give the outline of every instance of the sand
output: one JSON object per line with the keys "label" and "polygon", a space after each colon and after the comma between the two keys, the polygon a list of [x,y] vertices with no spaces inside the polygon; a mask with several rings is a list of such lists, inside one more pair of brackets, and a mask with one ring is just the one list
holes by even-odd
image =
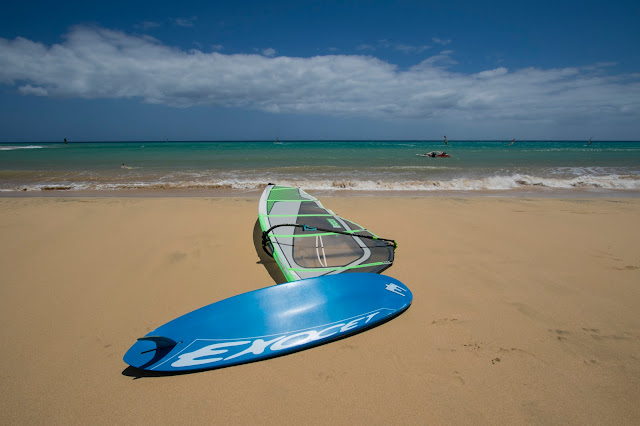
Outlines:
{"label": "sand", "polygon": [[3,350],[0,366],[0,424],[255,424],[435,424],[639,424],[640,417],[640,199],[564,199],[404,197],[321,197],[325,206],[399,243],[394,266],[385,272],[406,284],[414,294],[413,305],[399,317],[372,330],[323,346],[266,361],[217,370],[167,377],[138,377],[122,360],[123,353],[141,336],[172,319],[206,304],[275,283],[274,267],[260,255],[256,244],[257,196],[241,198],[97,198],[0,198],[0,338]]}

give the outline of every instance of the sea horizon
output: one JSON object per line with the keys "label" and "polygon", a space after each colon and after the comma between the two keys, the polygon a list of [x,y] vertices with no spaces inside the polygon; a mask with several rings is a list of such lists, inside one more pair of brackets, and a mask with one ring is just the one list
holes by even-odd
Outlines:
{"label": "sea horizon", "polygon": [[[443,139],[283,139],[272,139],[199,139],[191,140],[187,139],[181,140],[143,139],[137,140],[69,140],[66,142],[63,140],[56,140],[42,141],[38,140],[24,141],[8,141],[0,142],[0,147],[7,145],[48,144],[87,144],[120,143],[126,144],[131,143],[242,143],[246,142],[261,143],[308,143],[363,142],[418,142],[443,143]],[[526,143],[537,142],[544,143],[548,142],[555,143],[573,143],[588,142],[590,139],[516,139],[516,143]],[[513,139],[448,139],[449,143],[463,142],[466,143],[480,143],[484,142],[493,143],[498,143],[503,142],[508,143]],[[592,140],[592,143],[640,143],[640,140],[625,139],[617,140]]]}

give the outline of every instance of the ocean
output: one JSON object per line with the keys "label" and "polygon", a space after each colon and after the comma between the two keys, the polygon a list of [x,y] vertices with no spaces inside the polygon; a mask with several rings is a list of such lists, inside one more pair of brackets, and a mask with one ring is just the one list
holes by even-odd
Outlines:
{"label": "ocean", "polygon": [[[597,141],[590,145],[585,141],[517,141],[510,147],[508,141],[450,141],[447,146],[441,141],[328,141],[242,142],[120,142],[98,143],[0,143],[0,190],[1,194],[100,191],[107,195],[139,192],[170,191],[180,193],[220,191],[237,195],[260,190],[269,182],[324,192],[347,190],[368,193],[427,195],[439,194],[540,195],[597,195],[640,196],[640,142]],[[430,158],[415,155],[436,150],[448,152],[451,158]]]}

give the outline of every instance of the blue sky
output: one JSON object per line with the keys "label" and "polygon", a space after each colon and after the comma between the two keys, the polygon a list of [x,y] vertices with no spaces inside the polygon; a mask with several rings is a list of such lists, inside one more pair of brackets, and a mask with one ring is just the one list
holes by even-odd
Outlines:
{"label": "blue sky", "polygon": [[329,139],[440,139],[446,134],[449,139],[549,139],[640,140],[640,1],[377,1],[294,1],[182,2],[156,1],[115,1],[17,2],[4,6],[0,19],[0,142],[53,141],[182,140]]}

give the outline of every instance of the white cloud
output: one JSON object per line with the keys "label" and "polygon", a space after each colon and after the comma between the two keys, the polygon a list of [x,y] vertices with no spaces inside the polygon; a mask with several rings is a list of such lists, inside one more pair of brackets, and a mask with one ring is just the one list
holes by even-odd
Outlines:
{"label": "white cloud", "polygon": [[262,50],[262,54],[267,57],[274,57],[276,54],[277,53],[275,49],[271,48],[266,48]]}
{"label": "white cloud", "polygon": [[449,39],[441,39],[437,37],[433,37],[432,39],[433,43],[438,44],[443,46],[447,45],[451,43],[451,40]]}
{"label": "white cloud", "polygon": [[474,75],[478,78],[492,78],[502,76],[508,73],[508,69],[503,67],[502,67],[494,69],[483,71],[476,74]]}
{"label": "white cloud", "polygon": [[401,44],[398,44],[393,47],[397,50],[400,51],[407,53],[421,53],[431,48],[432,47],[427,45],[417,46]]}
{"label": "white cloud", "polygon": [[195,24],[196,19],[197,21],[197,17],[193,16],[194,17],[184,18],[183,17],[175,18],[171,19],[171,21],[174,25],[182,27],[193,27]]}
{"label": "white cloud", "polygon": [[361,44],[356,47],[356,50],[368,51],[372,51],[375,50],[375,46],[370,44]]}
{"label": "white cloud", "polygon": [[536,124],[582,121],[625,121],[637,130],[640,122],[640,78],[636,75],[609,75],[602,67],[547,69],[531,68],[512,70],[502,67],[473,74],[453,73],[449,67],[454,61],[452,51],[442,51],[406,71],[372,56],[350,55],[327,55],[304,58],[283,56],[275,57],[275,49],[266,49],[260,54],[241,54],[225,55],[218,52],[185,51],[167,46],[148,36],[137,36],[101,28],[80,26],[73,28],[63,43],[49,46],[22,38],[10,40],[0,38],[0,84],[16,86],[24,95],[88,98],[137,98],[148,103],[185,107],[200,105],[245,108],[271,112],[370,117],[385,119],[426,119],[484,125],[506,122]]}
{"label": "white cloud", "polygon": [[19,92],[24,95],[46,96],[48,95],[48,93],[46,89],[42,87],[34,87],[30,85],[24,85],[26,86],[22,86],[18,87]]}
{"label": "white cloud", "polygon": [[421,53],[431,48],[431,46],[427,45],[410,45],[399,43],[393,43],[386,39],[378,40],[376,44],[363,44],[356,46],[356,50],[361,51],[367,51],[371,52],[375,51],[379,49],[390,49],[400,51],[409,54],[416,54]]}

